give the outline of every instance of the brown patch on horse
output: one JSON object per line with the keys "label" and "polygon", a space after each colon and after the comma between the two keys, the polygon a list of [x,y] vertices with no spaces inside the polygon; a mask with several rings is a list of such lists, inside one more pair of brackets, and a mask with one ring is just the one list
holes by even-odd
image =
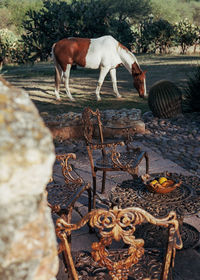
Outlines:
{"label": "brown patch on horse", "polygon": [[135,76],[142,74],[142,71],[139,66],[135,61],[132,65],[132,75]]}
{"label": "brown patch on horse", "polygon": [[64,72],[65,71],[66,71],[67,64],[76,64],[80,66],[85,67],[86,63],[86,57],[89,47],[90,43],[90,39],[86,38],[67,38],[61,40],[54,44],[54,48],[53,49],[56,60],[59,64]]}
{"label": "brown patch on horse", "polygon": [[128,48],[123,45],[119,42],[118,44],[120,48],[121,48],[127,51],[128,52],[129,52]]}
{"label": "brown patch on horse", "polygon": [[139,93],[140,97],[144,97],[144,94],[145,90],[144,85],[145,75],[146,71],[142,71],[136,62],[135,61],[132,65],[132,74],[134,82],[134,86],[137,90]]}
{"label": "brown patch on horse", "polygon": [[119,64],[117,64],[115,68],[117,68],[123,66],[123,64],[121,63]]}

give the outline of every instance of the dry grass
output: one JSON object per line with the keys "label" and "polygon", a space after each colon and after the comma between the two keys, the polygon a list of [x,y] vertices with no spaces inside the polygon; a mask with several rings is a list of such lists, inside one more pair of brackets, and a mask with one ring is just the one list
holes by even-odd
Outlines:
{"label": "dry grass", "polygon": [[[89,106],[94,109],[98,107],[100,110],[108,109],[133,108],[139,108],[144,112],[149,110],[147,99],[141,99],[133,86],[132,78],[128,71],[123,67],[117,68],[118,85],[119,91],[123,98],[117,99],[113,94],[112,85],[109,74],[104,83],[101,92],[102,101],[98,102],[96,101],[95,90],[99,73],[99,70],[94,70],[79,68],[76,70],[72,70],[70,78],[70,86],[71,92],[76,101],[71,103],[66,96],[63,85],[61,88],[61,102],[56,101],[54,93],[54,69],[52,61],[46,63],[39,63],[34,65],[18,66],[8,66],[3,68],[3,76],[15,86],[25,89],[28,93],[40,112],[46,112],[54,114],[64,113],[70,111],[75,111],[80,112],[84,107]],[[200,62],[200,56],[147,56],[137,56],[139,63],[143,70],[147,70],[147,91],[157,81],[165,79],[174,82],[183,90],[189,75]]]}

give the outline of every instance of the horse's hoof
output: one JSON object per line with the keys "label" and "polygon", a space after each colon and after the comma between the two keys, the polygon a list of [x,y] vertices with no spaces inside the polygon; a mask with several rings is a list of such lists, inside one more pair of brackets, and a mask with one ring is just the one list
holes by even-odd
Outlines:
{"label": "horse's hoof", "polygon": [[123,96],[119,95],[118,94],[117,99],[121,99],[122,97]]}

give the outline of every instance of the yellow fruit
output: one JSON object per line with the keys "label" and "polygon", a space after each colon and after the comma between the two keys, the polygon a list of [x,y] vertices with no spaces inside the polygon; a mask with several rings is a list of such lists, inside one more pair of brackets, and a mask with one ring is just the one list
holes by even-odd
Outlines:
{"label": "yellow fruit", "polygon": [[154,180],[150,183],[153,185],[154,185],[159,182],[156,180]]}
{"label": "yellow fruit", "polygon": [[162,177],[160,178],[159,179],[159,183],[162,184],[167,181],[167,178],[163,177]]}

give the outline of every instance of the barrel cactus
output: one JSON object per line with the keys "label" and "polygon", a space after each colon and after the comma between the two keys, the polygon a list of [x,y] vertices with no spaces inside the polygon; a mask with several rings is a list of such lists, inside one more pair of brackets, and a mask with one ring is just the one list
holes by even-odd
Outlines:
{"label": "barrel cactus", "polygon": [[174,117],[181,113],[182,111],[182,98],[181,93],[177,86],[172,82],[168,81],[160,81],[156,83],[150,88],[148,99],[148,103],[150,108],[152,112],[155,117],[163,118],[167,118]]}

